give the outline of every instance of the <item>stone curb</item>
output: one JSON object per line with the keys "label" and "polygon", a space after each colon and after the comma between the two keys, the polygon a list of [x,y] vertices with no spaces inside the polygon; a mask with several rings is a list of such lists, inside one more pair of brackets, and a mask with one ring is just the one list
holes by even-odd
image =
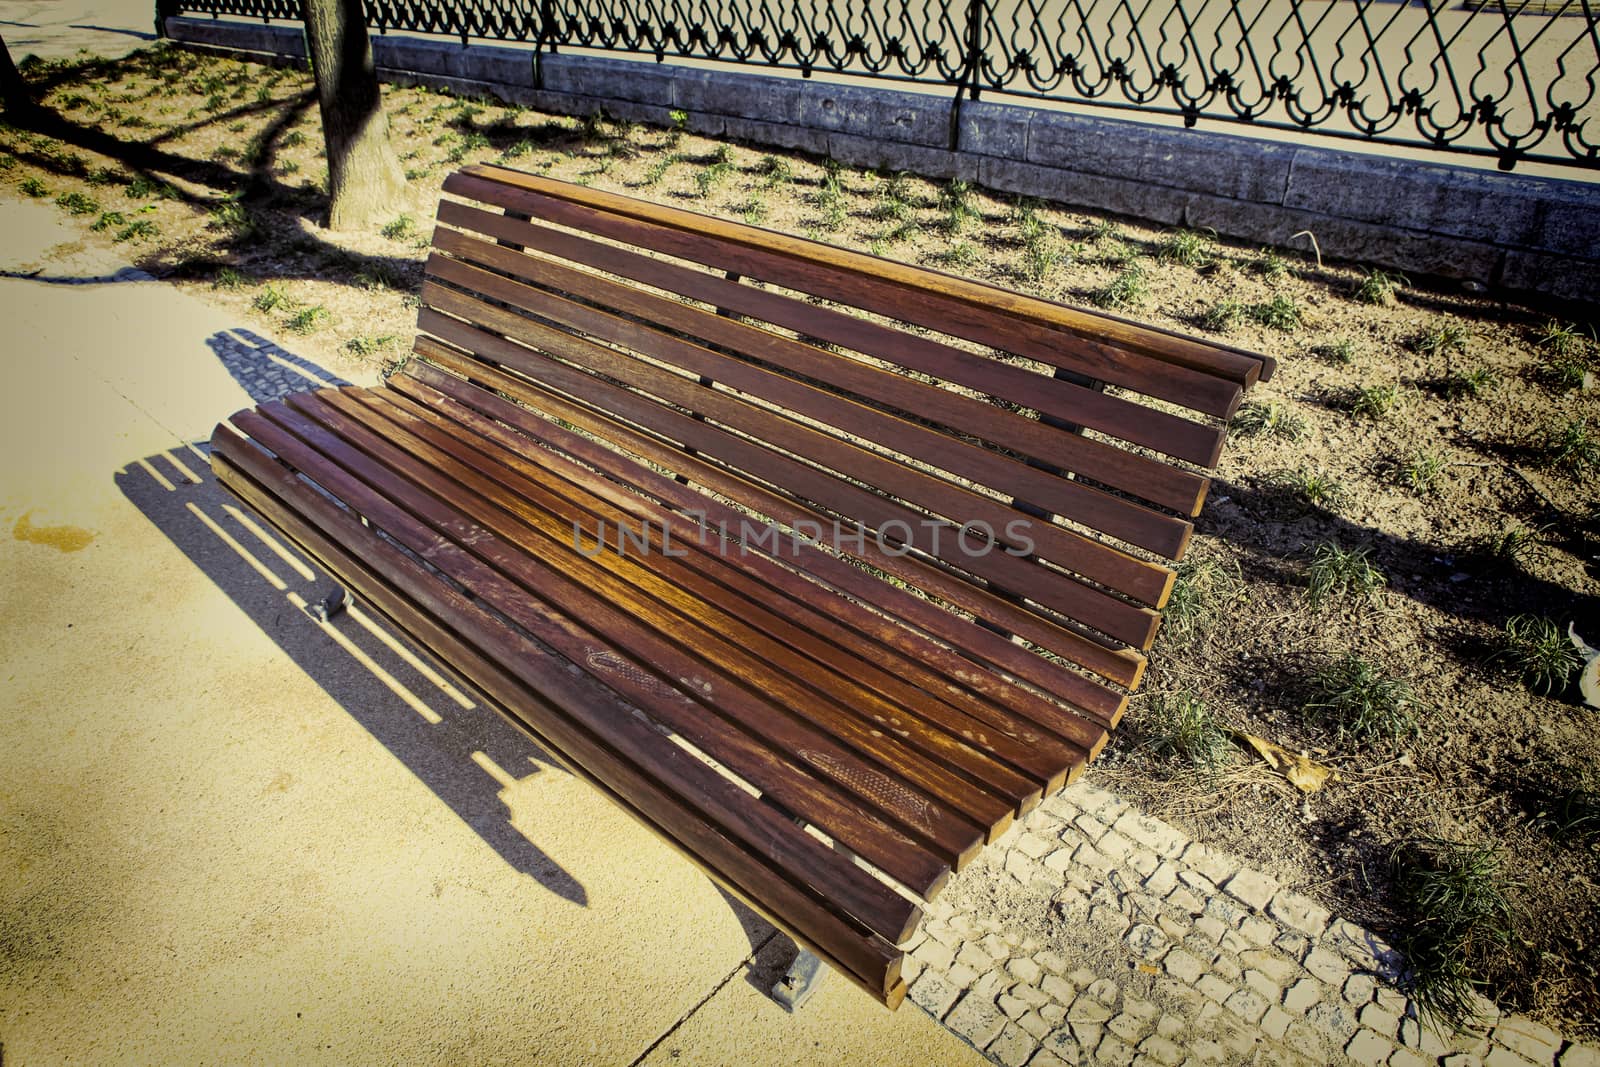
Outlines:
{"label": "stone curb", "polygon": [[[1227,237],[1302,248],[1307,230],[1330,258],[1592,305],[1600,304],[1600,186],[1568,180],[1489,173],[1464,167],[1262,140],[1231,133],[1173,129],[1005,103],[966,100],[955,113],[956,147],[951,149],[952,102],[948,95],[765,74],[694,69],[650,62],[422,38],[376,36],[373,49],[380,71],[390,80],[476,92],[552,112],[585,115],[602,108],[619,119],[665,124],[670,110],[683,110],[693,131],[829,155],[855,166],[913,171],[932,178],[961,177],[997,189],[1174,225],[1210,228]],[[211,49],[303,58],[304,43],[298,26],[173,17],[166,24],[170,38]]]}

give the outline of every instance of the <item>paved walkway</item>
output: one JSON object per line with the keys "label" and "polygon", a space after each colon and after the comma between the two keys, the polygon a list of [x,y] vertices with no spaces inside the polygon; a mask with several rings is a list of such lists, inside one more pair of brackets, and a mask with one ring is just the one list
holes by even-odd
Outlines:
{"label": "paved walkway", "polygon": [[1600,1053],[1527,1018],[1501,1015],[1492,1003],[1480,999],[1482,1029],[1444,1035],[1419,1024],[1414,1008],[1391,985],[1401,962],[1382,940],[1306,898],[1136,810],[1112,794],[1082,782],[1046,802],[952,883],[931,914],[913,952],[911,999],[1005,1067],[1203,1063],[1447,1065],[1451,1067],[1600,1067]]}

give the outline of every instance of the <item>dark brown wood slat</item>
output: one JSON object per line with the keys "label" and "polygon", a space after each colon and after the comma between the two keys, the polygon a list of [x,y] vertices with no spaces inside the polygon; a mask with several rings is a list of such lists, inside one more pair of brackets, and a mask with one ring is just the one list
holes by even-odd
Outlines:
{"label": "dark brown wood slat", "polygon": [[[582,603],[585,618],[603,614],[607,603],[623,604],[627,615],[697,657],[690,674],[700,675],[715,667],[728,685],[740,678],[772,700],[800,710],[803,719],[890,770],[894,776],[922,788],[995,838],[1009,825],[1014,810],[1033,799],[1039,790],[948,735],[912,730],[889,709],[877,707],[868,699],[849,711],[829,698],[837,696],[821,678],[809,677],[804,685],[772,670],[689,613],[679,614],[645,598],[602,570],[583,565],[607,559],[586,560],[565,540],[570,530],[546,530],[542,547],[560,561],[560,570],[543,566],[539,582],[563,588],[563,600]],[[425,485],[501,537],[526,549],[540,514],[520,501],[483,484],[482,477],[398,428],[375,429],[364,420],[379,418],[339,392],[291,396],[290,407],[319,422],[408,480]],[[616,617],[605,633],[632,636],[638,628]],[[926,833],[936,829],[925,822],[911,824]],[[873,726],[850,712],[857,712],[877,723]],[[963,778],[952,769],[959,768],[972,778]],[[918,757],[915,748],[935,758]]]}
{"label": "dark brown wood slat", "polygon": [[1250,384],[1262,377],[1269,377],[1275,364],[1272,358],[1224,344],[1217,344],[981,283],[759,228],[731,222],[575,184],[553,180],[491,164],[476,164],[463,169],[463,174],[486,175],[494,180],[563,197],[570,201],[629,216],[699,230],[758,247],[770,247],[787,255],[806,259],[858,278],[883,276],[909,288],[922,288],[981,310],[995,309],[1028,322],[1051,322],[1072,335],[1154,355],[1165,361]]}
{"label": "dark brown wood slat", "polygon": [[[879,531],[892,521],[916,531],[925,516],[891,499],[856,487],[831,473],[806,465],[763,444],[733,435],[707,422],[677,414],[654,398],[619,388],[588,372],[461,320],[452,319],[429,307],[418,316],[427,331],[515,368],[518,372],[575,396],[603,399],[604,406],[643,426],[670,427],[670,435],[682,444],[762,476]],[[535,339],[539,345],[637,385],[643,384],[688,410],[762,428],[755,409],[735,406],[742,402],[583,339],[433,286],[429,302],[442,306],[461,306],[499,332]],[[1116,598],[1077,579],[1001,550],[981,556],[950,553],[947,548],[942,557],[1007,589],[1027,589],[1031,597],[1129,644],[1148,649],[1159,619],[1156,612]],[[823,448],[797,428],[791,446]],[[1161,603],[1170,590],[1171,571],[1154,602]],[[978,517],[1004,506],[991,501],[989,507],[972,509]],[[1001,529],[1017,513],[1003,512],[998,524]],[[1036,539],[1047,539],[1047,529],[1029,530]]]}
{"label": "dark brown wood slat", "polygon": [[[755,859],[736,834],[747,833],[774,846],[780,842],[813,854],[805,858],[824,870],[840,859],[775,810],[759,804],[619,706],[597,706],[594,695],[557,671],[540,671],[547,657],[540,649],[437,580],[230,431],[220,426],[214,438],[213,465],[219,480],[355,592],[406,623],[406,630],[442,657],[466,668],[475,687],[487,692],[496,708],[513,709],[519,724],[588,781],[733,887],[874,995],[890,1003],[904,995],[898,971],[903,955],[884,939],[861,929],[781,871]],[[449,629],[436,622],[442,617],[454,621]],[[692,808],[689,797],[705,807]]]}
{"label": "dark brown wood slat", "polygon": [[[527,593],[526,587],[508,606],[493,604],[550,647],[632,701],[737,774],[760,781],[763,790],[794,814],[804,816],[915,892],[929,899],[941,888],[949,872],[949,864],[829,780],[804,774],[788,761],[777,759],[771,745],[730,726],[690,698],[700,696],[653,677],[643,667],[626,663],[597,634]],[[287,408],[262,409],[277,421],[254,415],[239,415],[240,428],[301,470],[313,471],[318,480],[341,498],[362,507],[374,500],[372,485],[354,480],[362,474],[374,479],[373,469],[320,427]],[[790,744],[809,745],[860,780],[876,782],[880,793],[891,783],[825,740],[791,729],[784,734]],[[507,577],[523,567],[520,555],[491,540],[474,541],[470,550]],[[444,533],[453,521],[446,507],[423,500],[414,512]],[[974,830],[954,855],[974,854],[979,840]],[[596,656],[618,668],[601,672],[592,666]],[[929,805],[919,797],[915,811],[925,815]],[[543,580],[540,589],[555,589],[559,583]],[[936,832],[934,839],[949,839],[949,835]]]}
{"label": "dark brown wood slat", "polygon": [[[418,359],[409,364],[406,372],[437,388],[449,390],[470,378],[542,411],[548,411],[656,463],[690,472],[692,480],[787,525],[819,515],[730,471],[685,454],[676,444],[668,444],[524,379],[501,371],[425,336],[417,340]],[[1070,671],[1059,668],[925,600],[876,579],[848,563],[821,552],[802,552],[807,568],[838,589],[884,604],[887,610],[960,647],[1083,708],[1097,710],[1114,724],[1127,701]],[[1114,682],[1133,688],[1142,674],[1146,658],[1136,651],[1110,648],[1057,625],[1028,608],[1000,598],[978,586],[911,557],[869,552],[859,558],[873,567],[983,617]],[[480,403],[468,390],[457,395],[466,402]],[[719,506],[712,502],[705,509],[716,513]],[[724,509],[720,512],[737,521],[735,514]]]}
{"label": "dark brown wood slat", "polygon": [[[1256,381],[1268,359],[1095,312],[1089,312],[936,271],[685,211],[509,171],[489,175],[486,168],[466,168],[446,191],[499,206],[499,197],[467,191],[476,178],[501,189],[557,199],[573,207],[686,233],[701,234],[739,249],[765,252],[784,260],[770,268],[812,282],[820,275],[838,279],[837,292],[864,286],[868,292],[846,303],[1022,354],[1038,354],[1052,364],[1085,376],[1108,381],[1223,418],[1231,414],[1229,385],[1243,387]],[[895,306],[917,309],[913,317],[891,311]],[[810,285],[791,285],[775,277],[765,279],[810,292]],[[540,211],[526,211],[533,217],[551,217]],[[860,299],[873,300],[869,309]]]}
{"label": "dark brown wood slat", "polygon": [[[726,385],[988,487],[1137,546],[1175,559],[1185,551],[1193,524],[1074,481],[787,376],[792,373],[822,379],[841,358],[708,311],[485,242],[441,231],[435,245],[459,258],[515,274],[517,282],[506,283],[473,267],[430,256],[427,269],[436,278],[488,293],[476,283],[493,284],[500,299],[507,285],[517,285],[515,304],[563,324],[710,377]],[[668,336],[656,326],[674,328],[784,369],[786,374]],[[534,282],[626,314],[626,318],[541,293],[524,282]]]}
{"label": "dark brown wood slat", "polygon": [[[795,680],[901,736],[929,744],[928,755],[971,776],[990,790],[1028,809],[1037,801],[1040,789],[1065,771],[1043,760],[1036,746],[1025,745],[950,705],[918,691],[854,655],[831,647],[755,602],[745,601],[664,552],[658,538],[646,535],[654,555],[647,567],[619,553],[602,552],[595,558],[610,575],[716,633],[737,637],[740,648],[770,667],[780,667]],[[474,490],[507,511],[527,504],[553,518],[553,529],[538,521],[551,535],[554,544],[572,552],[565,536],[582,525],[593,528],[594,515],[569,507],[570,503],[458,433],[446,433],[397,399],[361,391],[341,394],[367,406],[399,429],[392,431],[367,421],[369,428],[426,460],[434,460],[409,446],[419,440],[449,459],[505,487],[506,494],[475,485]],[[941,732],[956,748],[928,743]]]}
{"label": "dark brown wood slat", "polygon": [[[937,694],[912,682],[923,673],[919,665],[880,647],[863,651],[844,628],[806,606],[805,596],[822,590],[781,589],[748,579],[710,546],[698,544],[693,525],[658,508],[619,509],[570,482],[558,481],[547,464],[537,464],[520,455],[531,443],[486,423],[483,435],[411,400],[395,389],[357,397],[369,406],[390,405],[413,431],[435,442],[443,436],[464,440],[502,470],[516,472],[513,478],[497,476],[510,489],[551,510],[564,524],[591,526],[596,519],[622,523],[628,514],[647,520],[646,543],[656,558],[651,568],[665,580],[719,606],[741,621],[915,714],[920,714],[1030,777],[1047,791],[1061,786],[1069,768],[1085,760],[1084,746],[1068,745],[954,689]],[[1081,735],[1086,745],[1095,741],[1093,728],[1084,722]],[[782,599],[783,615],[768,609],[776,592]],[[667,551],[674,544],[683,557],[673,559]],[[671,542],[650,529],[670,531]],[[942,711],[942,705],[950,705],[960,717]],[[415,423],[428,423],[426,432]]]}
{"label": "dark brown wood slat", "polygon": [[[950,382],[1002,397],[1026,407],[1036,401],[1040,386],[1051,388],[1041,375],[989,361],[1009,374],[990,375],[982,357],[856,316],[555,229],[451,201],[441,201],[440,220],[503,240],[514,236],[520,245],[640,282],[939,377],[938,369],[954,367]],[[1003,447],[1090,477],[1098,482],[1191,517],[1197,515],[1209,482],[1206,478],[1161,461],[1031,419],[977,399],[846,358],[826,360],[824,380]],[[454,252],[455,232],[441,228],[435,233],[436,247]]]}
{"label": "dark brown wood slat", "polygon": [[[467,177],[456,192],[621,241],[814,294],[904,321],[910,320],[981,343],[1037,357],[1036,346],[999,328],[1000,318],[978,315],[956,329],[923,306],[927,293],[878,285],[870,275],[843,280],[830,268],[774,252],[620,215],[609,214],[542,194]],[[1223,430],[1063,381],[1055,381],[1055,391],[1039,394],[1035,409],[1073,409],[1067,420],[1205,467],[1215,466],[1225,437]]]}
{"label": "dark brown wood slat", "polygon": [[[691,564],[752,600],[779,598],[796,622],[844,648],[864,641],[884,646],[870,654],[886,656],[891,669],[909,682],[1030,743],[1050,735],[1070,742],[1059,754],[1067,767],[1098,749],[1105,736],[1104,727],[1045,699],[985,671],[973,671],[974,664],[894,621],[754,552],[716,552],[699,542],[699,526],[665,511],[642,492],[682,512],[699,512],[716,502],[677,482],[641,467],[629,473],[637,479],[630,490],[566,457],[570,455],[605,470],[616,470],[616,454],[483,390],[471,389],[462,400],[433,388],[414,377],[401,374],[390,380],[391,391],[411,400],[416,413],[441,425],[456,425],[498,443],[502,449],[501,461],[574,487],[562,493],[596,514],[606,505],[613,513],[671,523],[675,542],[689,546]],[[1028,725],[1018,727],[1003,709],[1010,704]],[[975,633],[996,640],[991,632],[973,627]]]}

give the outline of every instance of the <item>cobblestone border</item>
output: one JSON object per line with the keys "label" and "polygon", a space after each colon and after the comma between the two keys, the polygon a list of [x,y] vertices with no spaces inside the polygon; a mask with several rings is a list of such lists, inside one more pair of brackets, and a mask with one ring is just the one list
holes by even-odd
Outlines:
{"label": "cobblestone border", "polygon": [[[1419,1023],[1414,1005],[1392,985],[1401,961],[1383,940],[1276,881],[1142,813],[1106,790],[1079,784],[1045,802],[952,882],[917,934],[906,967],[912,1001],[1004,1067],[1051,1067],[1080,1063],[1173,1067],[1185,1063],[1359,1064],[1398,1067],[1600,1067],[1600,1053],[1524,1016],[1502,1016],[1490,1001],[1479,998],[1480,1030],[1445,1034]],[[1004,908],[982,906],[984,880],[1003,887]]]}

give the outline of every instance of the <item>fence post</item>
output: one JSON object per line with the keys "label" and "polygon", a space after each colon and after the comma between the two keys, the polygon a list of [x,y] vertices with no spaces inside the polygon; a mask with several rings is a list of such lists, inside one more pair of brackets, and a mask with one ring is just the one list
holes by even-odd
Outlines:
{"label": "fence post", "polygon": [[982,18],[987,0],[967,0],[967,11],[965,23],[965,44],[963,62],[952,105],[948,137],[949,150],[954,151],[958,149],[960,134],[960,117],[963,95],[969,92],[973,100],[979,99],[979,89],[977,83],[978,68],[981,61],[981,48]]}
{"label": "fence post", "polygon": [[166,19],[179,15],[179,0],[155,0],[155,20],[154,25],[156,36],[160,38],[166,38]]}

